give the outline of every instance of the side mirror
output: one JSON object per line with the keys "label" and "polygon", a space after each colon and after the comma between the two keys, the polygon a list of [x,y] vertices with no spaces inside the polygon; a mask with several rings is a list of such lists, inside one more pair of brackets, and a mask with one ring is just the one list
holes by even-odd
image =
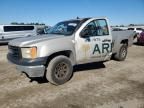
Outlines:
{"label": "side mirror", "polygon": [[82,38],[83,37],[84,38],[90,36],[88,35],[89,33],[88,29],[83,29],[85,30],[82,30],[80,34]]}

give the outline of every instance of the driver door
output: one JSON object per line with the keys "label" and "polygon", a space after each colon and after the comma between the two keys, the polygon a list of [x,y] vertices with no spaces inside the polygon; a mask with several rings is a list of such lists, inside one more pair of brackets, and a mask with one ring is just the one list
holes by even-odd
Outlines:
{"label": "driver door", "polygon": [[[108,27],[105,19],[101,19],[99,20],[94,20],[90,22],[83,28],[76,40],[76,59],[78,63],[82,63],[95,62],[101,61],[105,60],[105,59],[110,52],[111,54],[111,45],[112,39],[110,35],[109,36]],[[106,30],[104,34],[103,31],[104,33],[103,27],[106,27]]]}

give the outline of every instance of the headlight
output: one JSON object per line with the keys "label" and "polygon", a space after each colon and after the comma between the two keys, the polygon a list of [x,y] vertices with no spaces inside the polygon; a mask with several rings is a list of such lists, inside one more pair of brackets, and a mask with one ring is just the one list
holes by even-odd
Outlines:
{"label": "headlight", "polygon": [[36,47],[32,47],[30,48],[21,48],[22,56],[24,58],[28,58],[33,59],[37,57],[37,48]]}

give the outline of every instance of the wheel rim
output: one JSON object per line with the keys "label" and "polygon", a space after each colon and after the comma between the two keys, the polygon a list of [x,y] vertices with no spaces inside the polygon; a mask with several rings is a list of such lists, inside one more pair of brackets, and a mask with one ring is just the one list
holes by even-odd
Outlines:
{"label": "wheel rim", "polygon": [[66,76],[68,71],[68,67],[66,63],[62,62],[63,63],[59,63],[55,68],[55,77],[58,79],[64,79]]}
{"label": "wheel rim", "polygon": [[127,53],[126,49],[124,47],[122,50],[121,57],[124,58],[125,58],[125,57]]}

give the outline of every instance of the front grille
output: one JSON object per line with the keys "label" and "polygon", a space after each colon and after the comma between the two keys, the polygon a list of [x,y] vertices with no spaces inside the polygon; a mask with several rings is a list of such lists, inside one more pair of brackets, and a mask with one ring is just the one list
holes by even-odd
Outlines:
{"label": "front grille", "polygon": [[9,47],[9,52],[12,56],[16,58],[20,58],[21,56],[20,52],[20,48],[15,46],[10,46],[9,44],[8,49]]}

